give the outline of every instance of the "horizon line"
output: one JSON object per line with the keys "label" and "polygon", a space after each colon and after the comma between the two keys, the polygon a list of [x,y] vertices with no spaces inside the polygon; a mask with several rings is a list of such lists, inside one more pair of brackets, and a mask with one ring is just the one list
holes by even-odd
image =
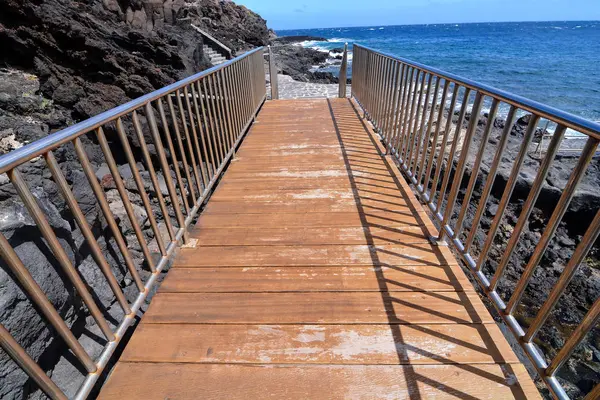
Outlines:
{"label": "horizon line", "polygon": [[340,26],[328,27],[306,28],[289,28],[281,29],[269,28],[275,31],[304,30],[336,29],[353,28],[389,27],[406,26],[418,26],[441,25],[460,25],[483,24],[497,24],[516,23],[514,24],[523,23],[541,23],[545,22],[547,23],[570,22],[600,22],[600,20],[586,20],[574,19],[572,20],[532,20],[510,21],[484,21],[462,22],[452,22],[430,23],[401,24],[375,25],[358,25]]}

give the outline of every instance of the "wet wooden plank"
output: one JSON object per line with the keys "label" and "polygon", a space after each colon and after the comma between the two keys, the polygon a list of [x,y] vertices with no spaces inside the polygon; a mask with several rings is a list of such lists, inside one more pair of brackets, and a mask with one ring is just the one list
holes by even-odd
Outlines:
{"label": "wet wooden plank", "polygon": [[153,299],[144,317],[144,322],[169,324],[178,323],[225,324],[236,323],[261,324],[374,324],[391,323],[395,324],[462,323],[493,322],[492,318],[479,299],[477,294],[472,292],[445,292],[441,293],[421,292],[396,292],[387,294],[376,292],[319,292],[317,293],[159,293]]}
{"label": "wet wooden plank", "polygon": [[473,291],[473,288],[458,266],[451,265],[438,267],[424,266],[378,267],[329,267],[320,266],[300,267],[242,267],[220,268],[190,268],[174,267],[160,287],[159,292],[251,292],[258,293],[262,292],[311,291],[388,291],[392,292],[431,291],[445,292],[450,291]]}
{"label": "wet wooden plank", "polygon": [[[142,323],[121,357],[121,361],[145,362],[214,363],[353,364],[461,364],[514,363],[518,361],[496,324],[471,324],[409,325],[390,326],[386,325],[196,325],[190,324],[168,325]],[[178,335],[169,335],[169,331],[176,331]]]}
{"label": "wet wooden plank", "polygon": [[325,399],[329,400],[346,399],[453,399],[503,400],[514,399],[540,399],[539,395],[523,366],[510,364],[394,366],[332,366],[235,365],[158,363],[120,363],[100,394],[100,399],[123,399],[125,392],[128,399],[216,399]]}
{"label": "wet wooden plank", "polygon": [[432,266],[458,264],[445,246],[437,246],[426,243],[414,243],[403,245],[355,245],[269,246],[224,246],[204,247],[197,249],[182,249],[179,253],[174,262],[176,266],[185,267],[250,266],[309,266],[313,265],[334,266],[372,265],[409,266],[415,265]]}

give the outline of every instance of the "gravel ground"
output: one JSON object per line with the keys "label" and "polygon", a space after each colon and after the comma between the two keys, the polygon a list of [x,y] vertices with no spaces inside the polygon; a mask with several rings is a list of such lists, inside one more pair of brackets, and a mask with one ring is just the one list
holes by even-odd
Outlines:
{"label": "gravel ground", "polygon": [[[279,93],[279,99],[286,99],[311,98],[333,98],[338,96],[338,84],[323,84],[303,82],[296,81],[289,76],[280,74],[278,75]],[[347,84],[347,95],[349,96],[351,92],[351,87]],[[270,99],[270,83],[267,86],[267,92]]]}

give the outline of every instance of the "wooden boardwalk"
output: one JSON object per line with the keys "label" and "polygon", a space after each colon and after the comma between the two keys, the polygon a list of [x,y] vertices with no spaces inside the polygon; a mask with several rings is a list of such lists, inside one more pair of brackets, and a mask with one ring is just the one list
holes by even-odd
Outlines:
{"label": "wooden boardwalk", "polygon": [[106,399],[266,399],[413,399],[440,398],[483,399],[539,398],[537,390],[446,246],[432,246],[429,238],[437,232],[396,168],[379,151],[374,135],[364,126],[352,103],[347,99],[267,102],[191,234],[199,241],[196,248],[182,249],[99,396]]}

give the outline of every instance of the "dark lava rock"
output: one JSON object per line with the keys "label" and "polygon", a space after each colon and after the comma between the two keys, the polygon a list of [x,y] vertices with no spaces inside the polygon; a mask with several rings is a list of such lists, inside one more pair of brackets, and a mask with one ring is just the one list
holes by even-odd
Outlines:
{"label": "dark lava rock", "polygon": [[[328,57],[328,53],[317,50],[294,45],[289,46],[272,47],[277,69],[283,74],[291,76],[295,80],[303,82],[312,82],[312,79],[323,79],[324,75],[320,77],[315,75],[311,71],[312,67],[325,63]],[[324,83],[322,80],[320,83]]]}

